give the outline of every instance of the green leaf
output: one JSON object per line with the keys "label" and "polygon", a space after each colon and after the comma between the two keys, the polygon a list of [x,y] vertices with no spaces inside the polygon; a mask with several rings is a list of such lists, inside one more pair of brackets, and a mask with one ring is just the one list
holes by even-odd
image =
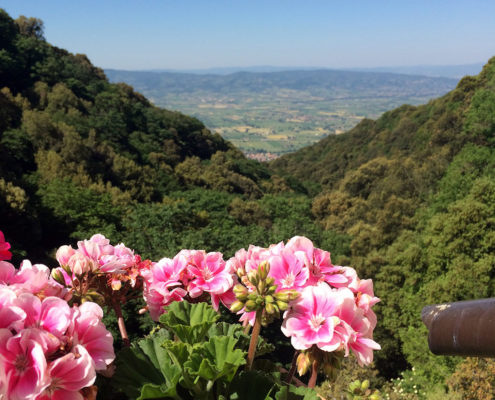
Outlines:
{"label": "green leaf", "polygon": [[161,330],[151,336],[141,340],[136,344],[119,352],[116,363],[116,372],[112,380],[114,387],[120,391],[125,392],[130,398],[147,399],[170,397],[177,398],[176,388],[182,374],[181,369],[174,364],[166,349],[162,348],[162,343],[170,337],[169,333],[165,330]]}
{"label": "green leaf", "polygon": [[184,301],[182,302],[175,302],[165,308],[166,312],[160,318],[160,322],[174,332],[175,335],[183,342],[191,344],[197,343],[204,340],[208,330],[217,320],[219,316],[212,307],[205,303],[192,304],[188,302]]}
{"label": "green leaf", "polygon": [[162,345],[164,341],[170,339],[170,333],[163,329],[161,329],[153,335],[145,338],[138,341],[138,345],[143,352],[143,353],[147,355],[153,364],[158,370],[162,370],[168,366],[169,362],[167,353],[165,349],[163,349]]}
{"label": "green leaf", "polygon": [[[238,339],[237,347],[243,350],[248,350],[250,340],[250,336],[244,333],[244,328],[239,324],[230,324],[225,322],[221,322],[212,326],[208,331],[207,336],[210,338],[216,336],[230,336],[234,337]],[[263,337],[259,336],[257,346],[256,353],[256,357],[258,357],[272,352],[275,348],[275,346],[267,342]]]}
{"label": "green leaf", "polygon": [[253,370],[251,371],[243,371],[237,375],[230,385],[230,400],[273,400],[273,398],[269,395],[278,388],[271,377],[262,371]]}
{"label": "green leaf", "polygon": [[163,398],[168,395],[162,389],[162,385],[158,385],[149,383],[144,385],[141,391],[141,396],[137,398],[137,400],[152,399],[163,399]]}
{"label": "green leaf", "polygon": [[182,369],[185,362],[189,360],[191,351],[192,351],[192,346],[186,343],[178,342],[170,340],[166,340],[162,345],[162,346],[168,353],[174,364],[178,366]]}
{"label": "green leaf", "polygon": [[235,338],[239,338],[243,333],[244,328],[239,324],[232,324],[225,322],[219,322],[210,327],[207,333],[208,339],[217,336],[230,336]]}
{"label": "green leaf", "polygon": [[196,375],[206,380],[215,381],[223,377],[229,382],[233,379],[238,367],[245,364],[245,352],[239,349],[234,349],[238,339],[231,337],[222,336],[211,338],[208,342],[194,348],[190,360],[184,364],[184,368],[191,376]]}
{"label": "green leaf", "polygon": [[296,387],[292,385],[290,386],[282,386],[279,391],[275,395],[275,400],[318,400],[318,396],[316,392],[312,389],[304,387]]}
{"label": "green leaf", "polygon": [[115,363],[116,367],[116,371],[112,379],[112,386],[119,391],[126,393],[129,397],[134,399],[140,396],[142,386],[148,383],[162,384],[163,379],[161,373],[153,364],[137,345],[133,344],[130,348],[124,348],[118,353]]}

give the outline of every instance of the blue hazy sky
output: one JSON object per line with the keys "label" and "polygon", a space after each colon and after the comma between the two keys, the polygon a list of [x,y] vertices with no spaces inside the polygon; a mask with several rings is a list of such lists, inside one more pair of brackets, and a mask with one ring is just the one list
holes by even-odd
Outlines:
{"label": "blue hazy sky", "polygon": [[45,36],[50,43],[76,53],[85,53],[95,65],[105,68],[132,69],[192,69],[214,67],[268,65],[279,66],[359,67],[468,64],[486,61],[495,54],[495,0],[411,0],[407,1],[363,0],[167,0],[1,0],[0,5],[14,18],[23,15],[41,18],[45,24]]}

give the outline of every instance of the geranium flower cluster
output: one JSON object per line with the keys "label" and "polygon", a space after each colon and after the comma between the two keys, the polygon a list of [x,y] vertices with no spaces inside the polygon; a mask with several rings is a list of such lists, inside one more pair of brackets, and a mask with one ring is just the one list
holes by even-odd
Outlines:
{"label": "geranium flower cluster", "polygon": [[[372,280],[360,280],[353,268],[332,265],[329,252],[316,248],[308,238],[296,236],[285,243],[281,242],[266,248],[251,245],[248,250],[242,249],[225,263],[221,253],[207,253],[201,250],[182,250],[173,259],[165,258],[152,265],[150,269],[141,271],[144,277],[144,297],[153,320],[158,320],[164,306],[174,301],[199,299],[206,295],[210,296],[216,310],[221,302],[228,308],[234,303],[233,309],[239,313],[242,323],[253,325],[257,314],[249,304],[255,302],[255,293],[269,304],[265,309],[271,311],[275,308],[283,313],[282,332],[289,337],[294,348],[298,350],[305,350],[315,347],[326,352],[343,351],[346,357],[350,350],[354,352],[360,364],[371,364],[374,350],[381,348],[373,339],[373,331],[376,325],[376,317],[371,307],[380,300],[374,296]],[[259,290],[259,278],[252,279],[259,269],[267,268],[262,287],[274,287],[273,291]],[[294,300],[286,299],[294,291],[300,295]],[[235,302],[236,296],[247,303]],[[261,292],[274,295],[259,296]],[[252,293],[254,300],[247,300]],[[239,281],[244,287],[239,290]],[[288,308],[283,304],[288,301]]]}
{"label": "geranium flower cluster", "polygon": [[84,292],[85,287],[78,287],[84,285],[82,277],[91,273],[95,275],[105,276],[106,283],[114,290],[120,290],[123,283],[128,282],[132,287],[136,286],[142,265],[141,259],[139,255],[135,255],[133,251],[121,243],[115,246],[111,245],[109,240],[100,234],[95,234],[88,240],[78,241],[76,250],[66,245],[60,247],[56,254],[56,258],[61,267],[54,270],[53,274],[58,280],[63,282],[67,286],[76,287]]}
{"label": "geranium flower cluster", "polygon": [[97,371],[104,371],[114,359],[113,338],[102,322],[103,312],[99,305],[90,302],[70,307],[66,300],[71,295],[68,290],[51,278],[49,268],[40,264],[32,264],[26,260],[21,265],[19,271],[8,261],[0,261],[0,398],[15,400],[84,399],[82,390],[93,385]]}
{"label": "geranium flower cluster", "polygon": [[185,299],[192,301],[197,301],[211,297],[213,307],[218,310],[220,301],[228,308],[235,299],[232,289],[234,283],[235,275],[223,259],[222,254],[217,252],[206,253],[202,250],[182,250],[172,259],[164,258],[151,266],[149,270],[142,269],[141,273],[144,279],[144,297],[152,319],[157,320],[163,312],[163,307],[174,301],[181,301]]}
{"label": "geranium flower cluster", "polygon": [[[288,290],[297,291],[300,295],[289,303],[289,307],[283,315],[282,332],[289,337],[294,348],[298,350],[305,350],[315,347],[326,352],[343,351],[346,357],[351,349],[356,354],[359,364],[371,364],[374,350],[381,348],[373,339],[373,330],[376,325],[376,317],[371,307],[380,300],[374,296],[372,280],[360,280],[353,268],[332,265],[329,252],[316,248],[308,238],[296,236],[287,242],[273,245],[267,249],[254,246],[238,251],[234,257],[228,261],[231,270],[235,270],[250,293],[256,290],[249,275],[255,272],[264,261],[269,264],[268,281],[277,286],[275,293]],[[253,311],[249,312],[246,308],[240,310],[241,320],[252,325],[257,314]]]}

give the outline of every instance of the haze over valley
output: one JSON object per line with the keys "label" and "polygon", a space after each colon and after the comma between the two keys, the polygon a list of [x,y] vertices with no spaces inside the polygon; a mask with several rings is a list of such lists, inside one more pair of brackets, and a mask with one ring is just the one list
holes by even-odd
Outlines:
{"label": "haze over valley", "polygon": [[[262,160],[269,160],[316,142],[329,135],[342,133],[352,128],[364,118],[377,118],[384,112],[404,104],[419,105],[444,94],[455,87],[458,80],[454,78],[432,77],[381,72],[371,72],[315,69],[262,72],[238,72],[226,74],[211,74],[146,71],[110,70],[105,71],[111,82],[125,82],[146,96],[156,105],[197,117],[210,129],[220,134],[250,157]],[[212,71],[221,72],[222,68]]]}

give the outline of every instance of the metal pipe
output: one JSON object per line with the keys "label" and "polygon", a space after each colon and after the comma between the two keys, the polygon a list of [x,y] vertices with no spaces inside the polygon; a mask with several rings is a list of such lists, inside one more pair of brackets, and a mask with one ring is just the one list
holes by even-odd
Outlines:
{"label": "metal pipe", "polygon": [[495,298],[447,303],[427,306],[423,308],[421,315],[422,320],[428,328],[428,342],[430,350],[435,354],[442,355],[474,356],[481,357],[495,357]]}

